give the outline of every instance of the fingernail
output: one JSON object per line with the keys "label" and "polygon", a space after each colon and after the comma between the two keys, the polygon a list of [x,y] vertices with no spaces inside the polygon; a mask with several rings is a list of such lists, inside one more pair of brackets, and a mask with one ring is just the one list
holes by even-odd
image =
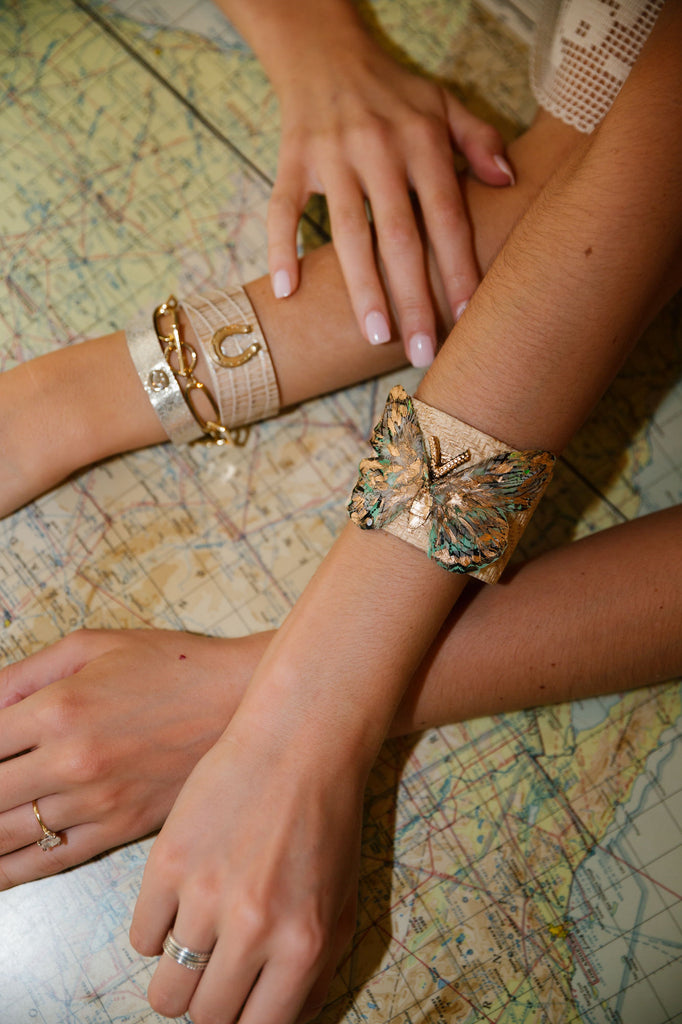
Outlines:
{"label": "fingernail", "polygon": [[426,333],[419,332],[415,334],[409,339],[408,346],[408,354],[411,364],[415,367],[424,367],[429,365],[433,362],[435,355],[435,347],[432,338]]}
{"label": "fingernail", "polygon": [[389,325],[384,315],[378,311],[373,311],[368,314],[365,319],[365,330],[369,341],[374,345],[383,344],[390,340],[391,334]]}
{"label": "fingernail", "polygon": [[464,300],[457,305],[454,312],[455,322],[458,322],[468,305],[468,300]]}
{"label": "fingernail", "polygon": [[504,173],[509,179],[510,185],[515,185],[516,183],[514,174],[512,169],[508,162],[501,155],[495,155],[493,158],[495,163],[503,174]]}
{"label": "fingernail", "polygon": [[288,297],[291,293],[291,283],[289,274],[286,270],[280,269],[273,276],[272,281],[273,291],[276,298],[281,298]]}

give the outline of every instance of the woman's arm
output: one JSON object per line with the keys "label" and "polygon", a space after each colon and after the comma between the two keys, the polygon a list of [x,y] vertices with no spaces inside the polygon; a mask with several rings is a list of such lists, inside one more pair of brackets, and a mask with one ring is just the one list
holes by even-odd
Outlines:
{"label": "woman's arm", "polygon": [[[235,639],[206,638],[169,631],[80,631],[0,672],[0,838],[0,890],[79,864],[95,855],[160,828],[190,772],[226,729],[272,637],[272,632]],[[451,613],[406,692],[391,725],[390,735],[402,735],[434,726],[537,705],[584,698],[660,682],[682,675],[682,588],[682,506],[596,533],[519,567],[502,587],[472,587]],[[46,821],[69,841],[46,857],[36,844],[38,830],[30,806],[37,797]],[[663,565],[667,572],[651,574],[651,566]]]}
{"label": "woman's arm", "polygon": [[[265,1015],[275,1024],[293,1021],[316,979],[329,969],[328,941],[350,901],[364,779],[412,673],[463,586],[461,578],[447,575],[417,550],[382,532],[362,532],[348,526],[266,653],[228,730],[191,776],[152,850],[131,930],[132,943],[143,953],[156,953],[171,925],[179,942],[196,949],[215,947],[210,966],[200,980],[164,956],[151,983],[150,1000],[159,1011],[176,1015],[189,1007],[194,1020],[232,1019],[243,1004],[241,1021],[251,1024]],[[423,400],[515,445],[561,448],[602,393],[661,295],[661,282],[676,279],[682,221],[682,140],[678,131],[681,88],[682,9],[668,3],[639,62],[608,117],[565,172],[553,179],[512,235],[419,391]]]}
{"label": "woman's arm", "polygon": [[[123,451],[168,440],[128,354],[123,330],[102,338],[56,350],[0,375],[0,518],[84,466]],[[306,255],[301,262],[301,284],[290,300],[283,304],[274,297],[267,277],[247,284],[247,291],[270,347],[283,406],[294,404],[404,366],[403,347],[400,340],[381,346],[368,346],[355,321],[334,247],[328,244]],[[577,144],[578,132],[542,113],[527,132],[509,146],[518,175],[515,189],[492,188],[466,176],[461,180],[474,236],[477,262],[486,271],[513,226],[550,176]],[[430,261],[429,287],[439,298],[439,341],[452,321],[434,261]],[[200,364],[199,379],[206,379],[207,369]]]}
{"label": "woman's arm", "polygon": [[[0,768],[0,887],[16,884],[77,864],[91,856],[160,827],[190,771],[226,728],[267,645],[266,634],[234,641],[191,637],[183,645],[182,634],[155,632],[77,633],[24,661],[0,670],[0,759],[6,759]],[[126,352],[121,334],[59,350],[0,376],[0,515],[88,461],[165,438]],[[399,345],[368,347],[355,326],[333,247],[325,246],[302,261],[302,286],[286,305],[276,302],[266,278],[247,286],[273,354],[283,404],[287,405],[396,367],[403,361]],[[512,226],[549,176],[576,144],[576,132],[543,114],[509,149],[519,174],[515,189],[494,189],[466,177],[463,182],[480,264],[486,269]],[[47,858],[34,844],[36,824],[27,797],[38,796],[48,821],[70,840]],[[436,687],[420,683],[419,722],[442,720],[429,695],[442,686],[442,670],[435,673]],[[190,732],[191,742],[178,742],[178,721]],[[409,712],[402,708],[399,728],[410,728]],[[112,724],[111,700],[119,711],[118,721]],[[465,704],[462,713],[476,713],[472,704]],[[456,702],[442,712],[452,718]],[[546,605],[540,592],[537,605]]]}

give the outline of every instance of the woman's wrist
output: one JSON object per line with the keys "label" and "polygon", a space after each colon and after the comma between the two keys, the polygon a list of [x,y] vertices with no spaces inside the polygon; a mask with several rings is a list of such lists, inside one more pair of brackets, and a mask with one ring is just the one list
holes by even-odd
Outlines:
{"label": "woman's wrist", "polygon": [[375,47],[353,3],[348,0],[299,0],[295,3],[284,5],[278,0],[216,0],[217,4],[245,38],[258,57],[278,95],[290,82],[299,81],[310,97],[310,83],[317,80],[309,76],[313,63],[320,72],[338,59],[346,63],[361,49]]}
{"label": "woman's wrist", "polygon": [[[338,104],[343,95],[357,92],[370,71],[381,62],[392,60],[378,46],[361,26],[354,27],[350,25],[337,33],[332,32],[323,38],[315,38],[293,51],[284,48],[265,68],[283,110],[299,106],[306,111],[310,111],[316,97],[328,97],[330,104]],[[311,94],[310,82],[315,82],[314,94]]]}
{"label": "woman's wrist", "polygon": [[7,514],[61,481],[81,467],[119,452],[163,441],[167,439],[138,379],[128,354],[123,331],[56,351],[16,367],[0,377],[0,446],[4,449],[0,469],[0,516]]}
{"label": "woman's wrist", "polygon": [[267,649],[229,731],[249,733],[246,723],[261,722],[261,727],[310,745],[320,760],[333,754],[345,764],[369,770],[387,733],[402,695],[465,582],[443,571],[419,551],[379,530],[366,533],[349,523]]}

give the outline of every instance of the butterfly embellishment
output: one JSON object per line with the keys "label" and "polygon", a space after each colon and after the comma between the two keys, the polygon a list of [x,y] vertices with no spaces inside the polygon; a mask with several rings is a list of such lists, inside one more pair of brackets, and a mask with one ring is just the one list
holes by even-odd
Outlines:
{"label": "butterfly embellishment", "polygon": [[428,556],[449,571],[461,573],[472,572],[496,561],[506,550],[509,538],[509,517],[514,513],[530,508],[541,494],[552,473],[555,456],[549,451],[505,451],[471,465],[468,450],[442,462],[439,438],[424,438],[413,402],[402,386],[391,389],[381,420],[374,429],[370,440],[377,455],[360,461],[358,480],[351,494],[348,509],[351,520],[364,529],[381,528],[407,511],[410,530],[430,522]]}

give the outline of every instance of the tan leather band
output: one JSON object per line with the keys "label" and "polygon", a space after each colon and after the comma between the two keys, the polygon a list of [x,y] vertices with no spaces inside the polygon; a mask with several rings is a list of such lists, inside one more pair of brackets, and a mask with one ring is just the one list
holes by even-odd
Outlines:
{"label": "tan leather band", "polygon": [[[228,291],[218,290],[186,299],[182,302],[198,340],[204,348],[212,380],[212,389],[219,406],[222,422],[230,428],[256,422],[276,415],[280,407],[280,397],[273,365],[265,338],[252,305],[243,288],[235,287]],[[221,365],[218,361],[222,354],[225,363],[232,361],[235,365]]]}

